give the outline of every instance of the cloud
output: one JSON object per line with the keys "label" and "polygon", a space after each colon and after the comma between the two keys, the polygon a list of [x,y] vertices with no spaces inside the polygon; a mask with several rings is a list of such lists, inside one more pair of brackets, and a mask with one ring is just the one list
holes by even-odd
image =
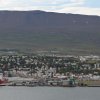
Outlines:
{"label": "cloud", "polygon": [[77,2],[75,3],[80,2],[84,2],[86,0],[69,0],[72,2]]}
{"label": "cloud", "polygon": [[100,8],[96,8],[82,7],[65,7],[65,8],[58,10],[54,11],[57,12],[64,13],[68,13],[79,14],[92,15],[96,15],[100,16]]}
{"label": "cloud", "polygon": [[10,3],[10,0],[7,0],[7,3],[6,0],[0,0],[0,7],[6,6],[6,5]]}
{"label": "cloud", "polygon": [[[7,7],[5,8],[9,7],[7,8],[14,7],[18,7],[16,8],[20,7],[25,7],[29,6],[27,7],[34,6],[38,6],[36,7],[43,6],[45,7],[46,6],[52,6],[50,7],[55,6],[55,9],[58,5],[59,6],[66,4],[74,4],[72,3],[77,4],[75,3],[79,4],[83,2],[85,0],[19,0],[21,1],[15,0],[0,0],[0,7],[5,7],[3,8]],[[6,5],[5,6],[5,4],[6,4]],[[25,8],[23,8],[23,9],[24,9]]]}

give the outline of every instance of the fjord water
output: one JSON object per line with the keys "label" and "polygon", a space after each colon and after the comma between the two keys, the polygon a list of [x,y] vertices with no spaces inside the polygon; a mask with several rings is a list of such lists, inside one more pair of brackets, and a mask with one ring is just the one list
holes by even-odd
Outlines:
{"label": "fjord water", "polygon": [[93,88],[91,87],[87,88],[89,87],[84,88],[86,87],[77,87],[73,88],[59,87],[0,87],[0,98],[3,100],[100,100],[100,88],[93,87]]}

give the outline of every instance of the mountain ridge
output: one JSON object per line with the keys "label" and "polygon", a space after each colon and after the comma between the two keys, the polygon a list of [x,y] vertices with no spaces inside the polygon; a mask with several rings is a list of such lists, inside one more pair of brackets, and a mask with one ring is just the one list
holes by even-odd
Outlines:
{"label": "mountain ridge", "polygon": [[10,48],[25,49],[30,48],[34,51],[35,50],[55,50],[68,53],[70,52],[73,53],[85,53],[100,53],[99,50],[100,50],[99,45],[100,47],[100,40],[99,42],[100,36],[100,17],[98,16],[83,15],[77,14],[70,14],[60,13],[48,12],[36,10],[37,11],[0,11],[0,48]]}

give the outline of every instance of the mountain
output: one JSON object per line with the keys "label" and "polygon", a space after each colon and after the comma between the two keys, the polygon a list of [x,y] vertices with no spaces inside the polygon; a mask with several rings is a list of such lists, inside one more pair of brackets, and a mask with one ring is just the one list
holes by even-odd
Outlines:
{"label": "mountain", "polygon": [[80,53],[87,54],[100,54],[100,17],[98,16],[89,16],[85,15],[71,14],[58,13],[41,11],[36,10],[38,11],[0,11],[0,49],[11,48],[23,50],[30,49],[34,51],[38,51],[49,50],[58,51],[70,54],[82,54]]}

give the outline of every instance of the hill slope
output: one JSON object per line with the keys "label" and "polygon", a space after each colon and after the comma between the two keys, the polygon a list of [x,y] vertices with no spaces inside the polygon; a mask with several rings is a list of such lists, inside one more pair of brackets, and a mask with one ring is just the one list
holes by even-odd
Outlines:
{"label": "hill slope", "polygon": [[100,54],[100,17],[98,16],[77,15],[73,14],[65,14],[49,12],[39,11],[0,11],[0,48],[14,48],[21,49],[26,50],[24,49],[30,48],[34,50],[55,50],[63,52],[74,53],[96,53]]}

